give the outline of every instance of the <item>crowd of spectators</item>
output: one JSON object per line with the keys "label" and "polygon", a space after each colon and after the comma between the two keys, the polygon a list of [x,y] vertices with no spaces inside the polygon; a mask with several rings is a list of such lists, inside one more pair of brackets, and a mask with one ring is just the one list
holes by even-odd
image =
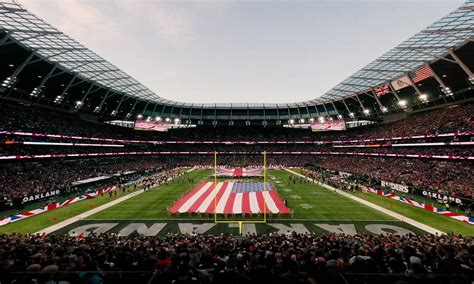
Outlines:
{"label": "crowd of spectators", "polygon": [[[279,234],[248,235],[242,238],[237,238],[230,235],[169,234],[164,237],[122,237],[109,234],[96,235],[92,233],[88,236],[66,235],[0,235],[0,276],[2,283],[26,283],[33,278],[38,282],[59,281],[63,283],[237,283],[382,283],[469,283],[473,278],[474,260],[474,241],[471,237],[424,235],[349,235],[329,233],[325,235],[289,233]],[[372,281],[362,278],[369,274],[384,274]]]}
{"label": "crowd of spectators", "polygon": [[472,145],[464,146],[458,146],[392,147],[333,147],[329,145],[293,144],[287,145],[283,144],[271,145],[211,145],[207,144],[193,145],[174,145],[170,144],[166,145],[162,145],[142,144],[143,145],[127,145],[124,147],[85,147],[63,146],[46,146],[24,145],[0,145],[0,156],[16,156],[60,154],[77,154],[100,153],[119,153],[142,152],[213,152],[215,151],[223,153],[262,153],[265,151],[270,152],[340,152],[338,153],[351,152],[377,153],[384,154],[408,154],[431,155],[449,156],[474,157],[474,148]]}
{"label": "crowd of spectators", "polygon": [[[0,103],[0,130],[18,131],[124,139],[163,140],[230,141],[295,141],[331,139],[361,139],[474,130],[474,105],[459,105],[412,114],[408,118],[394,122],[357,128],[335,133],[313,133],[306,129],[296,129],[252,126],[243,128],[223,127],[208,127],[173,130],[167,133],[137,131],[117,126],[81,120],[78,115],[61,113]],[[112,158],[102,158],[49,161],[29,160],[0,163],[0,194],[4,196],[16,196],[48,190],[69,188],[74,181],[124,171],[139,171],[158,166],[176,167],[181,166],[212,165],[214,159],[209,155],[162,155],[158,156],[138,155],[131,155]],[[276,155],[269,155],[268,165],[303,166],[307,164],[317,164],[322,167],[369,176],[374,178],[407,184],[411,186],[457,196],[472,198],[474,180],[472,172],[472,162],[468,161],[461,162],[394,158],[371,158],[362,156]],[[77,154],[93,153],[162,151],[245,152],[246,154],[219,155],[218,161],[220,165],[245,166],[251,164],[261,164],[262,156],[257,154],[266,151],[356,152],[388,154],[413,154],[473,157],[472,146],[400,147],[367,147],[335,148],[332,144],[318,145],[311,144],[233,145],[192,144],[162,145],[126,143],[124,147],[100,147],[44,146],[0,143],[0,155]],[[0,142],[23,141],[72,141],[70,140],[21,136],[1,135]],[[472,137],[466,136],[461,141],[468,141]],[[457,137],[451,137],[447,141],[458,140]],[[104,143],[90,140],[89,143]],[[436,141],[446,141],[444,137]]]}
{"label": "crowd of spectators", "polygon": [[404,159],[382,158],[348,157],[320,157],[314,163],[320,167],[337,171],[341,171],[390,182],[394,182],[417,188],[441,193],[450,196],[474,199],[474,173],[472,170],[472,162],[441,161],[437,160],[426,160]]}
{"label": "crowd of spectators", "polygon": [[2,203],[8,201],[37,193],[58,190],[68,192],[74,187],[73,183],[82,180],[98,177],[113,175],[115,174],[120,175],[126,172],[141,172],[163,167],[165,164],[155,159],[142,157],[141,159],[123,158],[111,158],[61,161],[33,162],[30,161],[26,163],[21,162],[0,164],[0,199]]}
{"label": "crowd of spectators", "polygon": [[155,132],[137,131],[127,128],[106,124],[81,120],[78,115],[59,113],[50,110],[46,111],[38,109],[14,106],[0,102],[0,130],[16,131],[96,137],[122,139],[167,140],[224,141],[293,141],[297,140],[358,139],[404,136],[423,134],[433,134],[460,131],[472,131],[474,127],[474,105],[459,105],[412,114],[407,118],[393,122],[349,129],[343,132],[333,132],[311,133],[308,129],[263,127],[254,125],[250,127],[245,127],[245,131],[236,131],[237,127],[207,127],[176,129],[172,131],[159,133]]}

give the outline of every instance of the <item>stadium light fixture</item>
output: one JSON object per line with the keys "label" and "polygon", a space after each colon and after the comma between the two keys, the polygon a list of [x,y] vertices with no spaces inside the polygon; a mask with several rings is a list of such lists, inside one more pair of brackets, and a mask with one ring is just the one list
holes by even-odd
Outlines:
{"label": "stadium light fixture", "polygon": [[79,106],[83,104],[83,102],[81,101],[76,101],[76,105]]}
{"label": "stadium light fixture", "polygon": [[179,118],[175,118],[174,121],[175,124],[179,124],[180,123],[180,119]]}
{"label": "stadium light fixture", "polygon": [[314,118],[311,118],[309,119],[311,123],[314,122]]}
{"label": "stadium light fixture", "polygon": [[13,64],[9,64],[9,67],[14,67],[14,65]]}
{"label": "stadium light fixture", "polygon": [[469,81],[473,86],[474,84],[474,77],[469,77]]}
{"label": "stadium light fixture", "polygon": [[447,96],[452,96],[453,94],[450,88],[448,87],[444,88],[442,88],[443,93]]}
{"label": "stadium light fixture", "polygon": [[387,107],[383,106],[382,105],[381,110],[384,114],[385,113],[389,111],[388,110]]}
{"label": "stadium light fixture", "polygon": [[419,98],[422,103],[427,103],[428,101],[428,96],[425,94],[421,94],[420,93]]}
{"label": "stadium light fixture", "polygon": [[370,110],[368,109],[363,109],[363,113],[366,115],[369,115],[370,114]]}
{"label": "stadium light fixture", "polygon": [[154,119],[157,121],[161,121],[162,120],[161,117],[158,116]]}
{"label": "stadium light fixture", "polygon": [[320,123],[324,123],[325,122],[325,118],[322,116],[321,115],[318,119]]}
{"label": "stadium light fixture", "polygon": [[338,119],[342,119],[344,117],[340,114],[338,114],[337,117]]}
{"label": "stadium light fixture", "polygon": [[149,117],[151,116],[147,117],[146,121],[148,122],[151,121],[151,117]]}
{"label": "stadium light fixture", "polygon": [[305,121],[304,117],[303,119],[302,117],[299,121],[300,123],[304,123]]}
{"label": "stadium light fixture", "polygon": [[290,124],[294,124],[295,120],[294,122],[294,119],[290,119],[289,122]]}
{"label": "stadium light fixture", "polygon": [[139,119],[143,118],[143,115],[139,114],[137,116],[138,120]]}
{"label": "stadium light fixture", "polygon": [[165,121],[168,122],[170,121],[170,118],[166,118]]}
{"label": "stadium light fixture", "polygon": [[94,112],[97,112],[95,113],[99,112],[100,108],[99,106],[96,106],[94,110]]}
{"label": "stadium light fixture", "polygon": [[407,106],[407,101],[405,100],[400,100],[398,103],[399,106],[403,108],[406,108]]}
{"label": "stadium light fixture", "polygon": [[38,88],[35,87],[30,94],[30,96],[32,96],[36,97],[38,93]]}
{"label": "stadium light fixture", "polygon": [[352,112],[350,112],[349,115],[350,118],[355,118],[355,114]]}
{"label": "stadium light fixture", "polygon": [[116,109],[115,111],[114,109],[111,113],[112,116],[115,116],[117,113]]}
{"label": "stadium light fixture", "polygon": [[3,81],[2,86],[8,88],[9,88],[15,83],[16,79],[16,77],[10,78],[12,77],[8,77]]}

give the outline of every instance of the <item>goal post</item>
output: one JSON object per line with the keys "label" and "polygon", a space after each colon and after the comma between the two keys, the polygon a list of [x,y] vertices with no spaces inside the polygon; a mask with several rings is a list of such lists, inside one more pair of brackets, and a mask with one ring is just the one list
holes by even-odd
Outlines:
{"label": "goal post", "polygon": [[218,182],[217,173],[217,158],[218,154],[216,150],[214,153],[214,191],[213,189],[214,195],[214,221],[216,224],[221,223],[225,223],[229,224],[231,223],[238,224],[239,228],[239,234],[242,234],[242,225],[248,223],[248,224],[267,223],[267,202],[266,198],[267,186],[267,169],[266,162],[267,164],[266,157],[267,159],[266,151],[263,152],[263,211],[263,219],[257,220],[246,220],[242,219],[240,220],[236,219],[228,220],[218,220],[217,206],[218,202],[217,198],[218,192],[217,186]]}

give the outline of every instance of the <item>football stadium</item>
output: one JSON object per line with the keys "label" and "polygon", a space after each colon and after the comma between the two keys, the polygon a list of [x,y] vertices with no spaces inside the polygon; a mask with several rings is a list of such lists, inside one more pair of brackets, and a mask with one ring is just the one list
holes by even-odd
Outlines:
{"label": "football stadium", "polygon": [[[431,283],[474,283],[474,28],[474,1],[292,1],[58,1],[0,1],[0,283]],[[403,34],[391,47],[374,33],[396,36],[398,30],[379,31],[385,27],[379,16],[361,17],[369,28],[341,32],[337,23],[326,26],[320,35],[307,27],[294,28],[292,24],[336,15],[342,22],[353,21],[344,16],[371,7],[391,13],[390,22]],[[330,52],[317,60],[321,66],[335,65],[313,76],[310,56],[323,50]],[[300,76],[311,81],[287,94],[285,84]],[[287,74],[288,80],[260,76],[256,69]],[[143,85],[140,80],[160,83],[167,92]],[[143,29],[137,23],[150,15],[154,24]],[[308,47],[299,53],[288,47],[297,41]],[[409,4],[425,7],[417,12],[397,7]],[[157,66],[148,48],[153,49],[163,66]],[[320,92],[318,86],[332,81],[339,82]],[[371,44],[355,46],[357,39],[370,39]],[[347,50],[342,40],[354,40],[354,46]],[[301,68],[301,74],[293,74],[292,62]],[[345,61],[347,53],[362,65]],[[437,4],[452,7],[441,14]],[[298,93],[310,94],[310,99],[298,99]],[[322,36],[328,45],[315,46]],[[187,49],[187,56],[170,56]],[[221,55],[235,63],[225,64]],[[216,65],[223,71],[211,74]],[[242,72],[228,80],[224,76]],[[158,40],[168,39],[169,47]],[[214,97],[201,94],[214,91]],[[124,31],[122,23],[132,27]]]}

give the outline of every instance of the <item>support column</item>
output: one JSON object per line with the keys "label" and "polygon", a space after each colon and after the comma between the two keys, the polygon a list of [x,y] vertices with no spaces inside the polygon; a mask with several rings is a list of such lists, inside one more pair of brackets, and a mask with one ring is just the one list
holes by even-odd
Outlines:
{"label": "support column", "polygon": [[387,110],[387,108],[381,104],[381,102],[374,90],[375,89],[371,89],[371,92],[379,107],[382,112],[386,112]]}
{"label": "support column", "polygon": [[323,108],[324,108],[328,118],[329,116],[330,118],[330,115],[326,106],[324,102],[323,104]]}
{"label": "support column", "polygon": [[[452,96],[453,93],[452,92],[450,88],[446,86],[446,85],[433,69],[429,63],[427,61],[426,65],[430,71],[431,71],[432,75],[440,85],[445,96],[446,97]],[[446,100],[445,101],[446,103]]]}
{"label": "support column", "polygon": [[[9,79],[3,79],[6,80],[2,82],[2,87],[8,88],[12,87],[12,85],[16,83],[16,78],[21,72],[29,63],[33,57],[34,55],[33,51],[20,66],[10,75]],[[7,96],[11,94],[11,90],[7,95]],[[4,82],[6,83],[6,86],[3,86]]]}
{"label": "support column", "polygon": [[397,101],[400,101],[401,100],[398,95],[396,91],[391,84],[391,82],[388,82],[389,89],[390,89],[392,94],[396,97]]}
{"label": "support column", "polygon": [[336,113],[338,118],[341,118],[342,117],[337,108],[335,105],[334,101],[331,101],[331,103]]}
{"label": "support column", "polygon": [[357,100],[359,103],[362,109],[362,111],[365,115],[365,109],[366,111],[365,107],[357,94],[354,96],[358,99]]}
{"label": "support column", "polygon": [[132,108],[129,113],[131,115],[127,115],[127,118],[130,118],[133,114],[133,112],[138,102],[138,97],[135,101],[135,102],[132,107]]}
{"label": "support column", "polygon": [[[38,93],[41,91],[45,84],[49,79],[56,69],[57,68],[57,64],[54,64],[53,68],[49,71],[47,75],[44,77],[40,83],[41,84],[37,87]],[[38,95],[38,100],[36,101],[39,101],[40,97]]]}
{"label": "support column", "polygon": [[100,112],[106,99],[113,95],[114,94],[110,95],[109,95],[111,91],[110,88],[106,93],[104,97],[98,107],[95,108],[94,112],[98,113],[99,112]]}
{"label": "support column", "polygon": [[83,96],[79,102],[80,102],[80,104],[76,106],[76,108],[77,110],[81,108],[82,108],[82,106],[84,102],[84,101],[91,92],[92,88],[94,87],[94,83],[91,83],[90,87],[89,87],[84,96]]}
{"label": "support column", "polygon": [[158,105],[158,103],[155,103],[155,105],[152,112],[152,115],[155,116],[155,120],[156,119],[155,112]]}
{"label": "support column", "polygon": [[126,96],[124,95],[122,95],[122,97],[119,103],[115,109],[114,110],[112,115],[114,116],[117,115],[119,109]]}
{"label": "support column", "polygon": [[19,74],[29,63],[33,57],[34,55],[34,53],[31,53],[23,63],[15,70],[11,76],[12,79],[17,76],[19,75]]}
{"label": "support column", "polygon": [[410,83],[415,90],[416,92],[419,96],[422,94],[417,85],[413,81],[407,73],[407,78],[408,78]]}
{"label": "support column", "polygon": [[342,101],[347,110],[350,117],[353,118],[355,117],[354,113],[352,112],[345,101],[345,99],[342,99]]}
{"label": "support column", "polygon": [[317,107],[317,104],[314,104],[314,105],[318,118],[320,117],[320,114]]}
{"label": "support column", "polygon": [[444,89],[448,88],[447,87],[440,77],[434,72],[436,71],[434,71],[429,63],[426,64],[426,65],[433,75],[433,76],[436,80],[442,87]]}
{"label": "support column", "polygon": [[456,62],[464,71],[468,76],[469,78],[469,80],[474,80],[474,76],[472,72],[469,68],[470,67],[466,66],[454,52],[452,48],[451,48],[449,49],[448,50],[449,54],[451,55]]}
{"label": "support column", "polygon": [[[65,88],[61,93],[60,98],[62,99],[57,103],[61,103],[62,102],[63,106],[66,102],[66,98],[64,97],[66,93],[69,89],[74,81],[76,79],[77,75],[74,75],[70,81],[68,83]],[[64,101],[64,102],[61,101],[65,100]]]}
{"label": "support column", "polygon": [[[143,110],[143,113],[145,113],[148,106],[150,102],[151,101],[147,101],[147,102]],[[150,116],[152,116],[151,114]]]}

